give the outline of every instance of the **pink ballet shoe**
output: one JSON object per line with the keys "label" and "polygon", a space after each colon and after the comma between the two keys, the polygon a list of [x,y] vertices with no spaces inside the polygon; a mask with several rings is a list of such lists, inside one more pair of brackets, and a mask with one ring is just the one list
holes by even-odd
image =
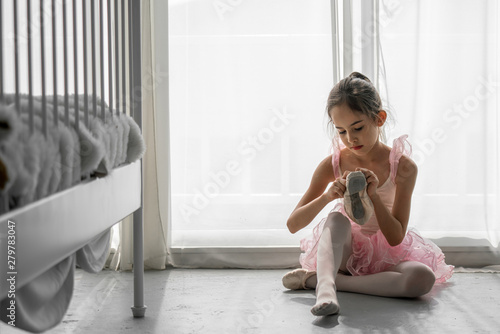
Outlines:
{"label": "pink ballet shoe", "polygon": [[287,273],[283,276],[282,281],[284,287],[288,289],[293,290],[306,289],[304,290],[311,289],[306,287],[306,282],[309,277],[316,275],[316,271],[309,271],[305,269],[300,268]]}
{"label": "pink ballet shoe", "polygon": [[367,182],[364,174],[360,171],[356,171],[348,174],[346,181],[346,190],[344,194],[344,209],[350,219],[360,225],[364,225],[369,220],[373,213],[373,205],[366,191]]}

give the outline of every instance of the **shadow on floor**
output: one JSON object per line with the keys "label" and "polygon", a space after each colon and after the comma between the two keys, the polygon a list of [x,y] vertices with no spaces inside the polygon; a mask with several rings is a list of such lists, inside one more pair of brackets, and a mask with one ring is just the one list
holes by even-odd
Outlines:
{"label": "shadow on floor", "polygon": [[[312,325],[324,328],[333,328],[341,324],[350,328],[365,330],[375,329],[380,330],[391,330],[403,326],[407,328],[409,323],[413,323],[431,313],[433,309],[438,303],[435,299],[446,286],[436,286],[430,293],[422,297],[413,299],[401,298],[390,298],[343,292],[338,292],[338,299],[340,304],[341,310],[339,314],[332,316],[317,317],[312,321]],[[290,301],[312,307],[315,303],[315,295],[313,290],[301,290],[299,291],[286,291],[283,293],[289,296]]]}

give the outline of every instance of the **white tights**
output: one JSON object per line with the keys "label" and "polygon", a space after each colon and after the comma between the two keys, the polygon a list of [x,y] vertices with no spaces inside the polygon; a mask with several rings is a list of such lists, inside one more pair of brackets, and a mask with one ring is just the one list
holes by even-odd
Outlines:
{"label": "white tights", "polygon": [[316,288],[317,300],[311,311],[316,315],[338,314],[339,306],[335,290],[352,292],[389,297],[417,297],[428,293],[434,285],[435,275],[429,267],[421,263],[413,261],[402,262],[386,271],[374,274],[362,276],[352,276],[339,273],[337,276],[338,271],[347,272],[346,263],[352,252],[351,243],[351,226],[349,220],[339,212],[334,212],[329,214],[319,241],[317,259],[317,275],[309,278],[306,282],[307,288]]}

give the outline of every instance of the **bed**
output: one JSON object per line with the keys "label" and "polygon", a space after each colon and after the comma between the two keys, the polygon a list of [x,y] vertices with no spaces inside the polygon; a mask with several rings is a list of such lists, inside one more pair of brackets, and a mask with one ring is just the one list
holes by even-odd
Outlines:
{"label": "bed", "polygon": [[143,273],[142,156],[146,148],[141,133],[142,114],[141,105],[141,5],[139,0],[71,0],[33,0],[19,1],[0,1],[0,280],[1,318],[6,324],[32,332],[43,332],[57,325],[62,319],[72,298],[75,265],[91,273],[102,270],[109,251],[111,227],[126,217],[133,214],[134,250],[134,293],[132,315],[139,318],[145,316]]}

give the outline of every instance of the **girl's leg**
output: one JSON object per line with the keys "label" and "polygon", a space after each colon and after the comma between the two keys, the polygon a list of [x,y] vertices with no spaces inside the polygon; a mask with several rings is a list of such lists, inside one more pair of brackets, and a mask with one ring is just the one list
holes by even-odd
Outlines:
{"label": "girl's leg", "polygon": [[[339,306],[336,294],[336,287],[335,280],[338,272],[341,267],[345,267],[345,263],[350,255],[351,239],[351,226],[349,220],[339,212],[334,212],[329,214],[318,244],[316,286],[317,302],[310,311],[315,315],[324,315],[335,314],[339,312]],[[313,281],[315,277],[313,275],[306,283],[307,286],[314,283]]]}
{"label": "girl's leg", "polygon": [[407,261],[399,264],[391,268],[387,271],[364,276],[351,276],[339,274],[336,281],[338,290],[388,297],[407,297],[412,298],[421,296],[429,292],[432,288],[435,282],[435,275],[429,267],[419,262],[413,261]]}

